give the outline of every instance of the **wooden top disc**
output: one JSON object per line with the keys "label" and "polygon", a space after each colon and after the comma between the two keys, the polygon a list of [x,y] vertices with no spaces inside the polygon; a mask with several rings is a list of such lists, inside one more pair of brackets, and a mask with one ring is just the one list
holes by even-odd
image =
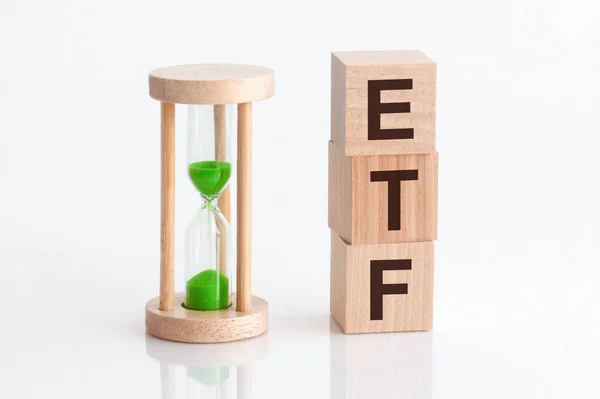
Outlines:
{"label": "wooden top disc", "polygon": [[231,104],[252,102],[265,99],[274,95],[274,71],[264,67],[252,65],[232,64],[200,64],[190,65],[172,66],[154,70],[149,73],[149,93],[152,98],[164,102],[187,104]]}

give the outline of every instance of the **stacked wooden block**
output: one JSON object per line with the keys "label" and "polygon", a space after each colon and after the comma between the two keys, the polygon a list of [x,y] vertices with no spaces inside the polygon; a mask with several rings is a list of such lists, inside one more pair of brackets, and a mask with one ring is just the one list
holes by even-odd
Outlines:
{"label": "stacked wooden block", "polygon": [[437,227],[438,156],[435,143],[436,63],[419,51],[378,51],[374,52],[332,52],[331,101],[331,140],[329,144],[329,225],[331,231],[331,311],[334,318],[346,333],[428,330],[432,328],[433,312],[433,258]]}

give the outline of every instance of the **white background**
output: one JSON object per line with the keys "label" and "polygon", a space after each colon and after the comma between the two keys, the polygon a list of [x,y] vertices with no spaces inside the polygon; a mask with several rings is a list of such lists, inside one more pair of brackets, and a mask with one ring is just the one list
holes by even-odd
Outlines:
{"label": "white background", "polygon": [[[145,354],[144,303],[158,293],[159,207],[159,105],[147,95],[147,71],[164,65],[211,62],[255,63],[273,68],[277,75],[276,97],[254,105],[253,292],[269,300],[272,312],[268,354],[253,364],[253,397],[327,398],[344,397],[503,398],[597,397],[600,368],[600,287],[598,162],[600,91],[600,7],[593,0],[317,1],[168,1],[0,0],[0,397],[29,398],[160,398],[158,362]],[[436,248],[435,326],[433,333],[342,336],[329,319],[329,232],[327,226],[327,142],[329,135],[330,51],[340,50],[413,49],[420,49],[438,62],[437,144],[440,153],[439,236]],[[183,286],[181,242],[184,228],[199,203],[185,172],[185,134],[177,135],[177,289]],[[377,348],[371,357],[348,356],[369,347]],[[410,359],[426,360],[413,367]],[[418,378],[406,378],[408,369]]]}

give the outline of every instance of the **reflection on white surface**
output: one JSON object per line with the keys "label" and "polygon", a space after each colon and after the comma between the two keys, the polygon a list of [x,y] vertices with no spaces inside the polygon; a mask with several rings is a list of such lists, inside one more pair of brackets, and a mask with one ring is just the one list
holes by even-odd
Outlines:
{"label": "reflection on white surface", "polygon": [[268,350],[268,334],[256,338],[231,343],[198,345],[171,342],[158,339],[150,336],[146,336],[146,351],[148,355],[160,361],[161,393],[161,399],[174,399],[178,398],[195,399],[251,399],[251,362],[265,355]]}
{"label": "reflection on white surface", "polygon": [[163,362],[161,360],[160,365],[161,389],[161,399],[172,399],[176,397],[175,390],[175,365],[171,363]]}
{"label": "reflection on white surface", "polygon": [[186,399],[206,398],[215,399],[225,399],[229,398],[228,393],[233,380],[231,378],[235,371],[235,366],[225,365],[221,366],[186,366]]}
{"label": "reflection on white surface", "polygon": [[432,399],[432,333],[426,332],[367,334],[344,334],[332,318],[330,341],[330,394],[332,399],[356,399],[373,398],[382,399],[391,398]]}

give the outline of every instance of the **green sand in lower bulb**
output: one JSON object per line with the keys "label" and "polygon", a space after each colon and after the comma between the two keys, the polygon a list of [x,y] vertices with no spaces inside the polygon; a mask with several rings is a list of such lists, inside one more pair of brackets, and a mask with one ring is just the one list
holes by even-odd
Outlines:
{"label": "green sand in lower bulb", "polygon": [[213,197],[219,194],[227,184],[231,176],[231,164],[223,161],[202,161],[189,164],[188,169],[188,173],[191,180],[200,193],[209,197]]}
{"label": "green sand in lower bulb", "polygon": [[184,306],[188,309],[206,311],[210,311],[222,309],[229,307],[229,281],[228,277],[216,270],[212,269],[208,269],[197,274],[188,280],[186,284],[186,296]]}

